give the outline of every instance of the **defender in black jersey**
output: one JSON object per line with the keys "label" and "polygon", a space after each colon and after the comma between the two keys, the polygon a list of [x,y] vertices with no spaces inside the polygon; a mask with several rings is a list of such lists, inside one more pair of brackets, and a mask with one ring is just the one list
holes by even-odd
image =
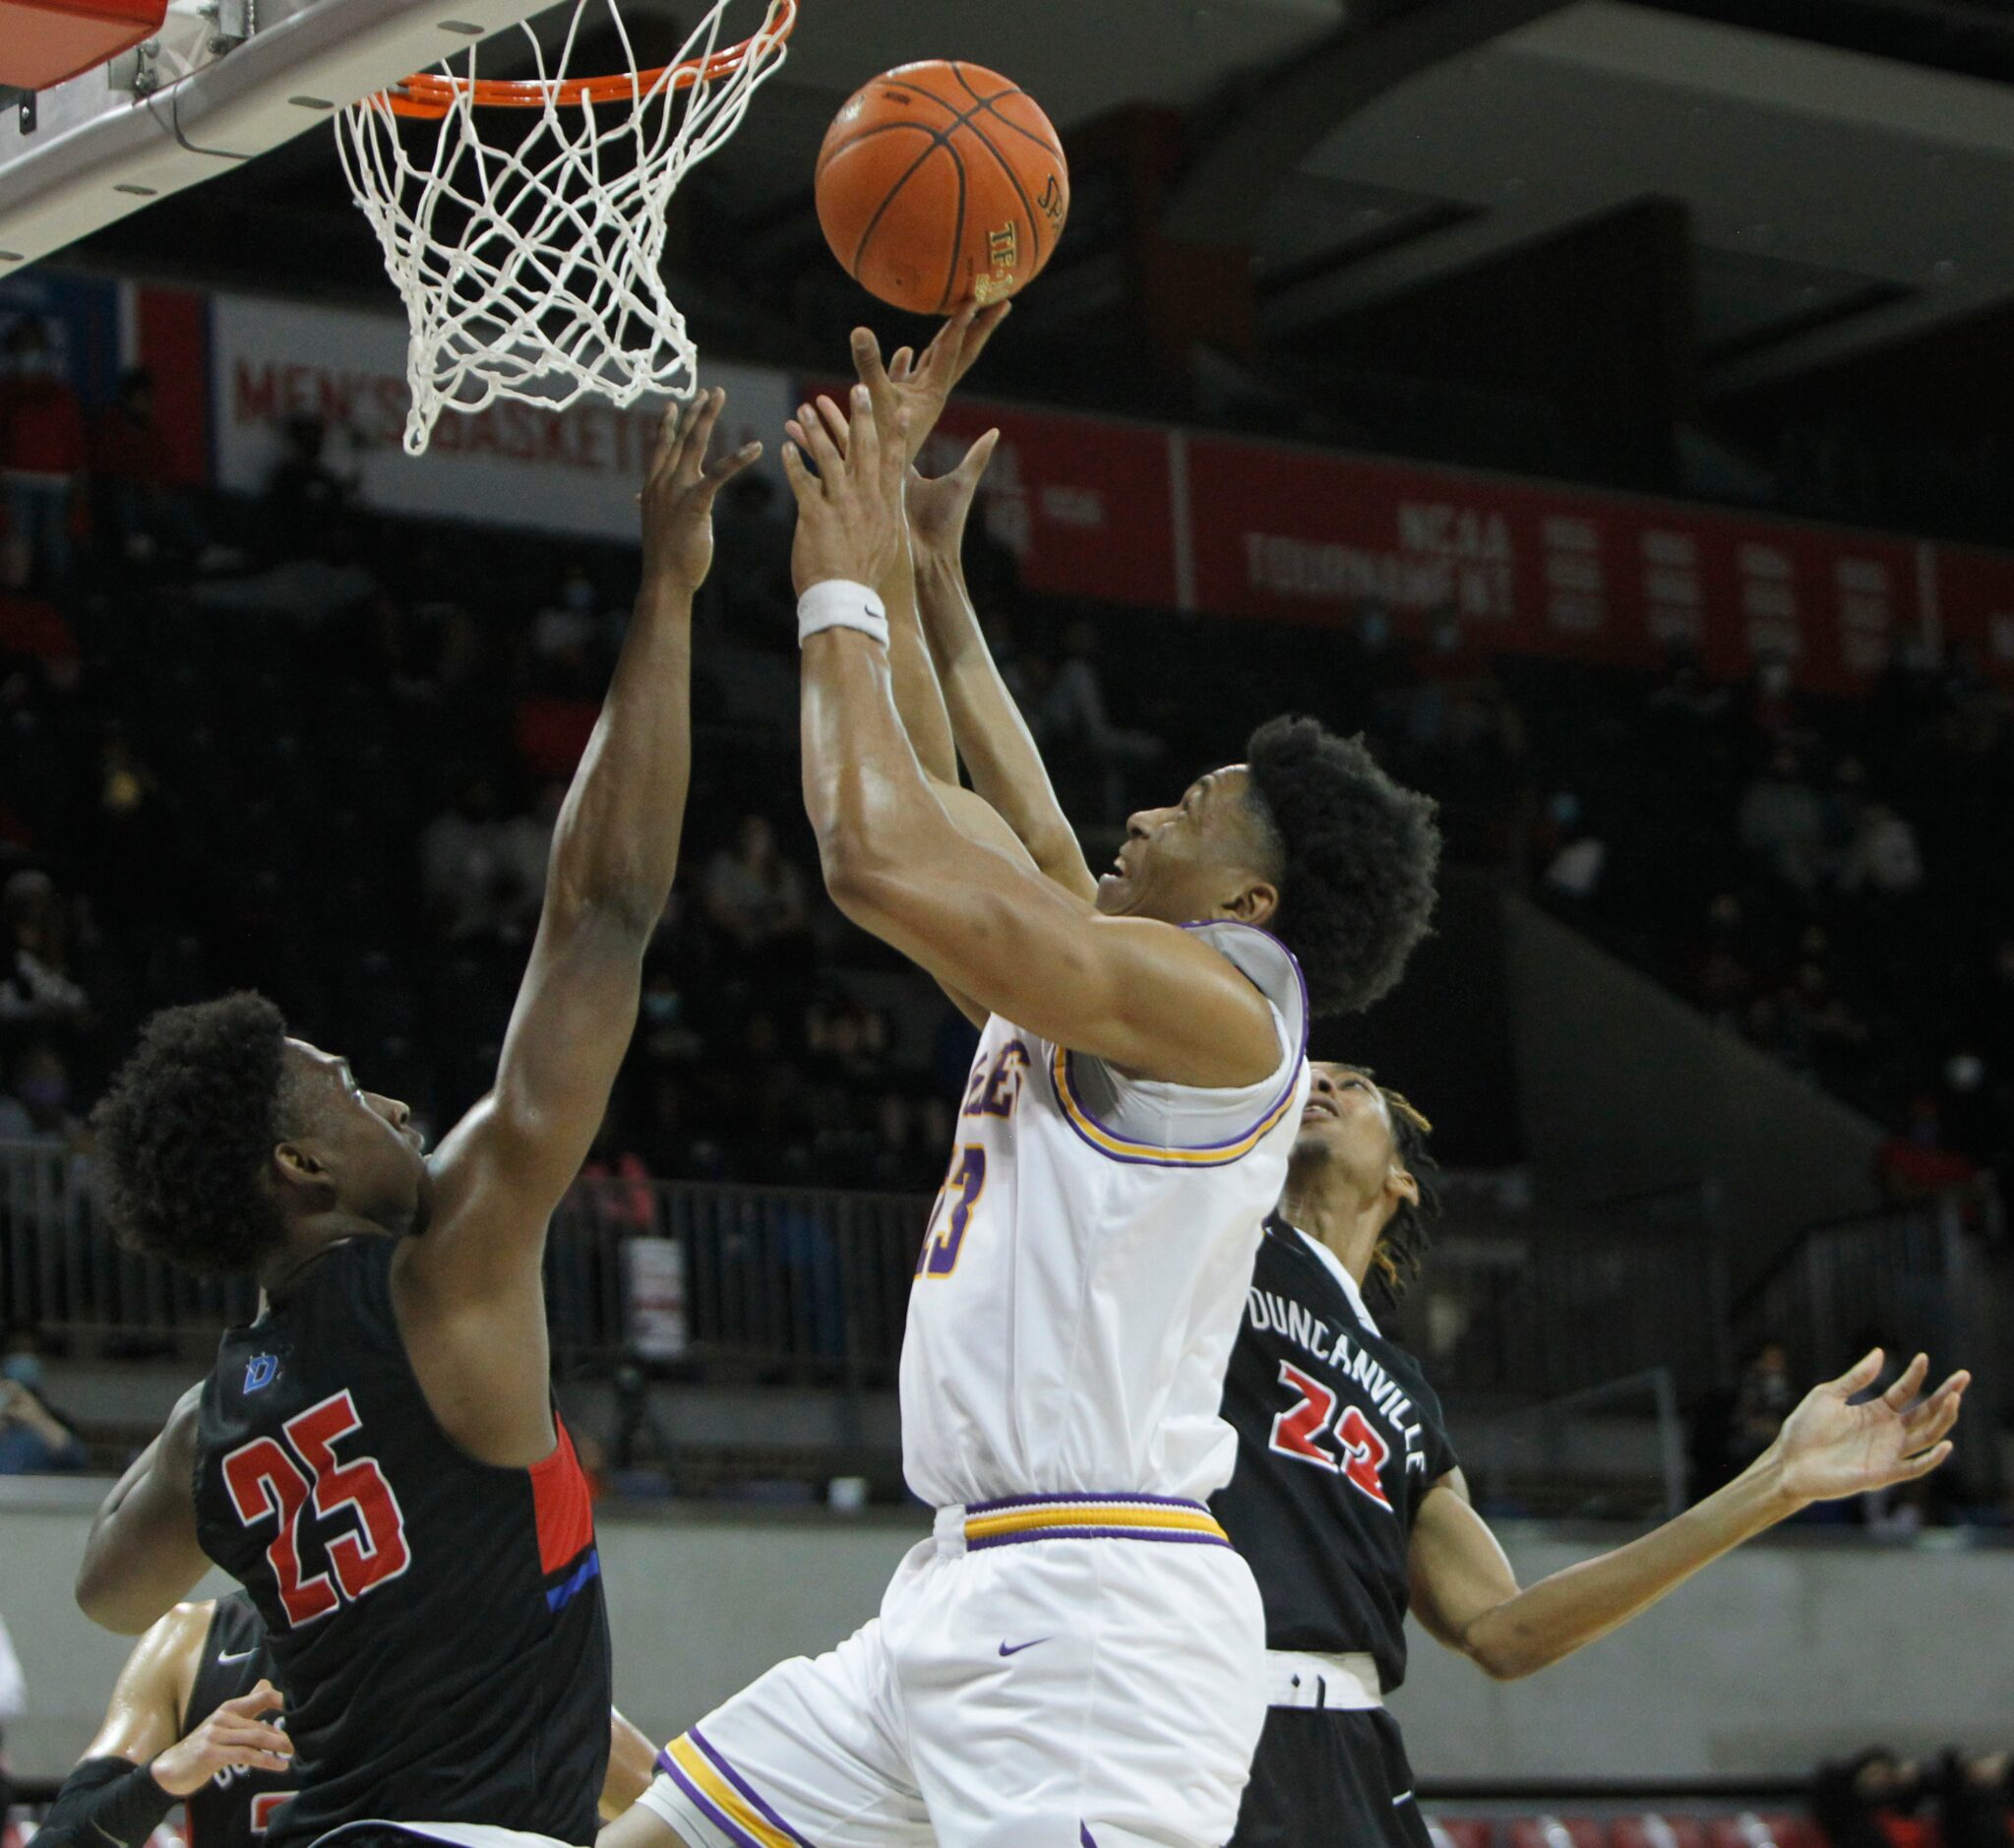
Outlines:
{"label": "defender in black jersey", "polygon": [[1770,1449],[1744,1476],[1648,1536],[1521,1590],[1502,1551],[1472,1506],[1434,1395],[1413,1358],[1382,1334],[1364,1296],[1367,1277],[1392,1299],[1418,1267],[1430,1199],[1423,1191],[1428,1124],[1406,1101],[1352,1066],[1316,1064],[1283,1201],[1264,1232],[1222,1408],[1239,1435],[1238,1471],[1211,1508],[1252,1568],[1265,1604],[1272,1703],[1231,1848],[1427,1847],[1401,1734],[1381,1701],[1404,1679],[1408,1608],[1432,1634],[1500,1680],[1530,1674],[1619,1626],[1713,1559],[1813,1501],[1849,1496],[1925,1473],[1947,1458],[1967,1373],[1919,1398],[1928,1363],[1920,1355],[1886,1393],[1862,1405],[1850,1402],[1878,1377],[1880,1353],[1806,1396]]}
{"label": "defender in black jersey", "polygon": [[[298,1787],[264,1626],[244,1593],[177,1607],[140,1639],[116,1683],[104,1721],[40,1825],[37,1838],[56,1848],[139,1848],[180,1802],[189,1848],[260,1848],[279,1807]],[[612,1712],[609,1768],[599,1804],[604,1819],[620,1814],[647,1786],[654,1769],[655,1747],[620,1713]]]}
{"label": "defender in black jersey", "polygon": [[361,1090],[343,1059],[291,1038],[272,1004],[248,995],[157,1015],[95,1118],[107,1214],[128,1244],[197,1270],[254,1275],[265,1295],[259,1320],[225,1335],[213,1376],[190,1395],[99,1511],[79,1576],[79,1602],[109,1629],[145,1630],[187,1593],[214,1558],[245,1585],[268,1628],[303,1790],[275,1816],[270,1840],[293,1848],[339,1826],[497,1825],[588,1844],[609,1748],[610,1651],[586,1484],[551,1399],[541,1268],[547,1221],[589,1148],[635,1025],[643,955],[670,891],[690,768],[691,601],[710,563],[713,496],[759,453],[755,444],[709,468],[704,453],[725,400],[717,390],[670,415],[642,493],[643,582],[606,704],[555,831],[543,914],[490,1091],[427,1158],[404,1105]]}
{"label": "defender in black jersey", "polygon": [[44,1819],[37,1836],[54,1848],[139,1848],[178,1802],[184,1805],[190,1848],[255,1848],[275,1812],[295,1790],[292,1749],[279,1716],[282,1705],[264,1628],[249,1600],[241,1593],[216,1601],[179,1605],[142,1636],[116,1682],[104,1721]]}

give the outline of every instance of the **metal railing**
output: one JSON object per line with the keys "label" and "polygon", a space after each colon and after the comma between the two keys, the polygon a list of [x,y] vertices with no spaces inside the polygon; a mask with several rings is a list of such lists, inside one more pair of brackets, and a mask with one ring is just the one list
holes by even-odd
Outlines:
{"label": "metal railing", "polygon": [[1971,1415],[1960,1426],[1959,1458],[1975,1490],[1991,1490],[1999,1476],[1994,1427],[2014,1416],[2014,1264],[2002,1236],[2000,1201],[1992,1191],[1974,1187],[1922,1202],[1813,1224],[1733,1306],[1733,1330],[1744,1351],[1774,1340],[1786,1348],[1794,1378],[1817,1378],[1840,1371],[1877,1340],[1898,1360],[1921,1350],[1929,1355],[1935,1377],[1963,1364],[1975,1373]]}
{"label": "metal railing", "polygon": [[[590,1371],[627,1359],[707,1380],[875,1386],[892,1385],[927,1200],[917,1196],[609,1179],[579,1182],[555,1214],[545,1267],[555,1359],[564,1370]],[[1476,1406],[1552,1402],[1658,1367],[1680,1403],[1728,1384],[1729,1300],[1711,1238],[1678,1226],[1520,1234],[1448,1231],[1389,1325],[1421,1358],[1440,1394]],[[1734,1309],[1731,1328],[1742,1345],[1782,1338],[1800,1379],[1835,1370],[1863,1326],[1878,1326],[1893,1343],[1975,1368],[1978,1405],[2014,1414],[2014,1278],[1981,1234],[1977,1210],[1952,1201],[1815,1227]],[[222,1327],[257,1311],[249,1283],[197,1279],[118,1249],[96,1219],[89,1167],[59,1145],[0,1142],[0,1323],[36,1326],[82,1353],[203,1355]]]}
{"label": "metal railing", "polygon": [[1394,1335],[1420,1357],[1441,1396],[1529,1401],[1553,1399],[1642,1372],[1652,1362],[1670,1371],[1681,1399],[1709,1390],[1723,1377],[1724,1290],[1712,1244],[1694,1232],[1633,1228],[1601,1236],[1549,1230],[1544,1236],[1442,1234],[1420,1277],[1389,1321]]}
{"label": "metal railing", "polygon": [[[891,1382],[899,1348],[907,1292],[930,1201],[916,1196],[618,1180],[579,1181],[554,1216],[545,1264],[555,1360],[564,1368],[590,1368],[622,1357],[744,1378],[870,1386]],[[256,1314],[256,1291],[248,1282],[200,1279],[119,1249],[97,1220],[88,1165],[57,1145],[0,1142],[0,1322],[30,1326],[88,1351],[201,1351],[225,1326]]]}
{"label": "metal railing", "polygon": [[1671,1370],[1662,1366],[1592,1386],[1496,1417],[1485,1461],[1470,1466],[1471,1480],[1485,1501],[1548,1517],[1672,1517],[1683,1510],[1689,1496],[1685,1426]]}

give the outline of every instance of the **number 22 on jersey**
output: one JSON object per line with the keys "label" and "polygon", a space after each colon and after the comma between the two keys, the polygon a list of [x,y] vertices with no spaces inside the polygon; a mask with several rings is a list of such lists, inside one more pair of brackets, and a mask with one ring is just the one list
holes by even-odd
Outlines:
{"label": "number 22 on jersey", "polygon": [[[362,1425],[348,1390],[334,1394],[288,1420],[281,1429],[286,1444],[263,1435],[235,1448],[222,1460],[221,1473],[235,1510],[247,1529],[276,1517],[277,1530],[266,1553],[290,1629],[312,1623],[403,1573],[410,1563],[401,1509],[376,1458],[366,1456],[338,1464],[333,1446],[360,1431]],[[304,1574],[301,1562],[302,1523],[311,1504],[315,1515],[325,1519],[350,1508],[360,1519],[362,1532],[344,1531],[327,1541],[325,1549],[332,1571]]]}

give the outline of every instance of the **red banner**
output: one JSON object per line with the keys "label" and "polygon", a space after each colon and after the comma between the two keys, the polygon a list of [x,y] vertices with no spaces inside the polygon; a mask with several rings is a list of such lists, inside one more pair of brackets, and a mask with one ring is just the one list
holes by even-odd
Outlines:
{"label": "red banner", "polygon": [[2014,682],[2014,556],[1939,545],[1935,547],[1935,594],[1938,625],[1947,647],[1964,649],[1981,668],[1999,680]]}
{"label": "red banner", "polygon": [[[1023,583],[1037,592],[1119,602],[1172,606],[1177,602],[1176,534],[1169,466],[1170,439],[1167,429],[956,399],[946,409],[920,462],[927,474],[952,468],[974,439],[996,425],[1002,434],[982,490],[988,531],[1015,554]],[[814,381],[806,389],[844,398],[840,381]]]}
{"label": "red banner", "polygon": [[1651,664],[1676,643],[1692,646],[1715,675],[1740,676],[1761,658],[1787,658],[1805,686],[1846,691],[1878,674],[1896,641],[1922,627],[1916,545],[1905,540],[1377,460],[1199,437],[1188,439],[1188,495],[1195,511],[1193,606],[1220,613],[1326,623],[1377,604],[1399,617],[1455,614],[1472,642],[1488,647]]}

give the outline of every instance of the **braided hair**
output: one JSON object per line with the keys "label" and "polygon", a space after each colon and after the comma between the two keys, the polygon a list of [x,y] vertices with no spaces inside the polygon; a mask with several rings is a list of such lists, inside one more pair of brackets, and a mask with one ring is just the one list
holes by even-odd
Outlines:
{"label": "braided hair", "polygon": [[[1396,1089],[1378,1084],[1391,1120],[1396,1159],[1419,1187],[1419,1201],[1402,1199],[1378,1237],[1366,1282],[1373,1283],[1385,1305],[1395,1305],[1422,1268],[1430,1239],[1430,1225],[1440,1213],[1440,1201],[1432,1177],[1439,1168],[1428,1145],[1433,1126],[1421,1110]],[[1375,1074],[1364,1067],[1346,1067],[1376,1085]]]}

